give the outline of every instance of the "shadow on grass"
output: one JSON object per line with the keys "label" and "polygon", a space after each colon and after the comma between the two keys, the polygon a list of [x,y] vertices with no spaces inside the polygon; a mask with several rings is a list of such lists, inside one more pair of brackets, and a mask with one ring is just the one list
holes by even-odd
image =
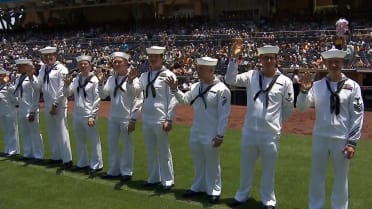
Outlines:
{"label": "shadow on grass", "polygon": [[[226,208],[229,208],[228,203],[232,202],[234,198],[224,198],[223,195],[217,204],[211,204],[208,200],[208,196],[204,193],[191,198],[185,198],[181,196],[186,192],[188,188],[183,189],[177,188],[173,188],[168,191],[164,191],[162,185],[160,184],[149,187],[143,187],[143,184],[147,182],[143,180],[132,180],[125,182],[120,181],[120,178],[113,179],[103,179],[115,183],[113,190],[121,191],[123,186],[127,186],[129,188],[140,191],[149,191],[148,195],[151,197],[155,197],[159,196],[168,195],[174,196],[175,199],[179,201],[192,202],[198,203],[207,208],[213,208],[214,206]],[[21,166],[35,165],[40,166],[51,169],[56,168],[56,175],[62,175],[65,171],[60,167],[63,165],[57,164],[46,164],[45,161],[40,162],[36,162],[32,160],[26,160],[22,158],[24,157],[17,155],[19,156],[5,157],[0,157],[0,161],[10,161],[21,162],[25,163]],[[240,209],[244,208],[255,209],[262,209],[263,207],[261,202],[254,199],[250,198],[247,202],[239,206],[234,208]],[[87,178],[97,178],[101,177],[105,173],[99,172],[89,176],[88,174]],[[66,172],[79,173],[85,175],[88,173],[86,169],[81,171],[68,171]]]}
{"label": "shadow on grass", "polygon": [[224,198],[222,199],[221,199],[220,203],[222,203],[228,207],[230,208],[243,209],[248,209],[246,208],[253,209],[262,209],[263,207],[263,205],[261,201],[257,201],[256,199],[250,198],[244,203],[241,205],[234,207],[230,207],[227,205],[233,201],[233,198]]}
{"label": "shadow on grass", "polygon": [[169,195],[174,196],[176,200],[185,201],[192,201],[201,203],[204,207],[211,207],[215,205],[208,203],[208,199],[206,194],[201,194],[201,195],[191,199],[181,197],[183,196],[181,195],[187,191],[187,189],[182,189],[174,188],[174,187],[170,190],[169,191],[165,191],[163,190],[163,186],[160,184],[148,187],[141,186],[147,182],[143,180],[130,180],[132,181],[124,182],[118,182],[114,187],[115,190],[121,190],[121,188],[125,185],[129,188],[133,189],[138,190],[153,192],[148,196],[153,197],[165,195]]}
{"label": "shadow on grass", "polygon": [[21,163],[23,163],[22,167],[26,167],[30,165],[33,165],[45,167],[45,168],[50,169],[56,168],[56,175],[60,175],[63,173],[63,169],[61,168],[62,164],[56,163],[52,164],[48,163],[48,160],[43,160],[31,158],[26,158],[21,156],[21,155],[18,155],[14,156],[1,158],[0,161],[11,161]]}
{"label": "shadow on grass", "polygon": [[158,188],[157,187],[161,188],[161,184],[147,187],[142,186],[147,182],[143,180],[129,180],[131,181],[123,182],[119,182],[117,185],[117,186],[122,185],[120,186],[127,185],[129,189],[130,188],[138,190],[150,191],[154,191]]}
{"label": "shadow on grass", "polygon": [[[181,196],[188,190],[186,189],[175,189],[173,190],[176,200],[190,201],[202,203],[203,207],[207,207],[220,206],[229,208],[231,208],[227,205],[233,201],[233,198],[225,198],[222,196],[217,204],[213,204],[209,203],[208,195],[206,193],[202,193],[195,196],[191,198],[185,198]],[[243,204],[238,207],[233,207],[240,209],[244,208],[255,209],[262,209],[263,207],[262,203],[252,198],[249,198],[247,202]]]}
{"label": "shadow on grass", "polygon": [[22,166],[26,167],[31,164],[33,164],[32,161],[34,159],[30,158],[25,158],[20,155],[16,155],[8,157],[3,156],[4,158],[0,160],[3,161],[8,161],[19,162],[23,162],[24,164]]}
{"label": "shadow on grass", "polygon": [[178,200],[190,202],[197,202],[203,205],[203,207],[212,207],[216,205],[222,205],[221,203],[221,199],[217,204],[213,204],[209,203],[208,196],[206,193],[202,193],[198,194],[191,198],[186,198],[182,196],[188,189],[188,188],[186,189],[175,189],[171,192],[173,192],[176,199]]}

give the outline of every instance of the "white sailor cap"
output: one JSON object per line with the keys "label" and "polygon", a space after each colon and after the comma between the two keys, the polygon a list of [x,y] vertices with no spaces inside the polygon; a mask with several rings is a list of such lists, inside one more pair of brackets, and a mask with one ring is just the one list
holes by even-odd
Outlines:
{"label": "white sailor cap", "polygon": [[321,53],[321,54],[324,59],[339,58],[344,59],[347,53],[345,52],[347,51],[340,50],[333,48],[329,50]]}
{"label": "white sailor cap", "polygon": [[9,74],[11,74],[3,68],[0,68],[0,75]]}
{"label": "white sailor cap", "polygon": [[86,55],[83,55],[79,56],[75,58],[78,63],[82,61],[86,61],[91,62],[92,58],[91,56]]}
{"label": "white sailor cap", "polygon": [[151,46],[150,48],[146,48],[147,55],[148,54],[164,54],[165,50],[165,47],[155,46]]}
{"label": "white sailor cap", "polygon": [[279,48],[278,46],[266,45],[257,49],[258,53],[259,56],[265,54],[278,54],[279,52]]}
{"label": "white sailor cap", "polygon": [[15,59],[15,64],[18,65],[26,64],[27,65],[33,65],[33,63],[31,59],[17,59],[16,61]]}
{"label": "white sailor cap", "polygon": [[47,54],[56,53],[57,52],[57,48],[55,47],[48,46],[39,50],[41,54]]}
{"label": "white sailor cap", "polygon": [[197,65],[213,66],[216,66],[218,61],[217,59],[209,57],[203,57],[201,58],[197,58]]}
{"label": "white sailor cap", "polygon": [[130,55],[124,52],[113,52],[111,55],[112,58],[116,57],[120,57],[126,59],[128,61],[130,57]]}

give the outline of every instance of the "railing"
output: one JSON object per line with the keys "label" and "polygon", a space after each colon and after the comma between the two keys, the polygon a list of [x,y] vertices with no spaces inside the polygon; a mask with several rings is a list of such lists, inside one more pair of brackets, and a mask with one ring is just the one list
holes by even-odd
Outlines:
{"label": "railing", "polygon": [[[91,34],[87,33],[87,37],[76,37],[64,38],[65,41],[70,42],[78,41],[82,47],[86,48],[90,45],[97,46],[95,45],[110,44],[115,44],[113,45],[121,44],[125,41],[131,44],[138,44],[142,42],[163,42],[164,36],[158,35],[153,35],[151,39],[145,40],[140,40],[142,36],[146,35],[145,33],[141,34],[121,33],[121,36],[111,36],[95,38],[91,38]],[[279,31],[257,32],[250,32],[247,38],[242,38],[249,40],[271,40],[283,39],[287,40],[294,39],[308,38],[309,40],[314,39],[319,39],[319,37],[331,37],[335,36],[335,30],[305,30],[303,31]],[[174,37],[173,41],[178,42],[184,42],[191,41],[195,42],[212,41],[229,41],[234,38],[240,35],[239,31],[237,34],[218,34],[210,33],[206,34],[182,35],[167,35],[167,37]],[[372,28],[363,28],[361,29],[354,29],[352,36],[355,37],[369,37],[371,36],[369,32],[372,32]],[[18,42],[24,44],[37,44],[46,45],[58,41],[62,41],[62,38],[55,38],[57,39],[43,40],[32,40],[24,42]],[[96,36],[96,34],[92,34],[92,36]]]}

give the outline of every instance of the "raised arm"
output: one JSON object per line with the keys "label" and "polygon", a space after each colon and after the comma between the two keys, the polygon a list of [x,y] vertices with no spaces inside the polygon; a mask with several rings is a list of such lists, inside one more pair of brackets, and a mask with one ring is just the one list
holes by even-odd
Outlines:
{"label": "raised arm", "polygon": [[231,53],[232,59],[230,59],[230,61],[228,65],[227,70],[225,77],[225,82],[230,85],[242,87],[246,87],[247,85],[247,79],[245,74],[238,75],[238,66],[237,59],[241,53],[242,52],[241,50],[243,41],[240,39],[235,39],[231,47]]}
{"label": "raised arm", "polygon": [[177,79],[175,79],[171,76],[169,76],[165,81],[170,88],[172,93],[173,93],[178,102],[178,103],[183,104],[188,104],[191,102],[192,98],[191,91],[186,91],[188,92],[184,93],[178,89],[178,83]]}
{"label": "raised arm", "polygon": [[64,79],[64,95],[67,97],[71,96],[73,93],[73,88],[72,81],[73,79],[71,75],[67,75]]}
{"label": "raised arm", "polygon": [[105,77],[102,71],[101,70],[97,70],[95,73],[96,76],[98,80],[98,92],[101,99],[103,99],[107,98],[110,94],[110,89],[109,82],[112,77],[109,77],[105,83],[104,80],[105,80],[104,77]]}
{"label": "raised arm", "polygon": [[139,79],[137,78],[139,73],[138,74],[138,70],[134,68],[131,68],[128,74],[128,76],[126,84],[127,91],[128,95],[129,95],[133,96],[138,95],[143,91],[143,87]]}
{"label": "raised arm", "polygon": [[297,101],[296,107],[302,112],[305,112],[309,107],[309,106],[314,104],[313,90],[312,86],[313,84],[311,74],[308,70],[304,74],[304,75],[301,82],[300,92],[298,96]]}

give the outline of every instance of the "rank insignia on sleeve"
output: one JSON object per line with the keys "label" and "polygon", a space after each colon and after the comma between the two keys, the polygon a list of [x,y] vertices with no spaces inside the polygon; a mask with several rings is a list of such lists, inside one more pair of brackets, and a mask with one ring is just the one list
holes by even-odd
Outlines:
{"label": "rank insignia on sleeve", "polygon": [[356,97],[355,100],[356,101],[353,106],[354,106],[354,110],[357,112],[361,112],[362,110],[362,103],[360,99],[362,99],[360,97]]}
{"label": "rank insignia on sleeve", "polygon": [[287,101],[292,101],[291,93],[289,91],[288,96],[289,97],[285,98]]}
{"label": "rank insignia on sleeve", "polygon": [[224,106],[227,102],[227,98],[224,96],[222,99],[222,106]]}

